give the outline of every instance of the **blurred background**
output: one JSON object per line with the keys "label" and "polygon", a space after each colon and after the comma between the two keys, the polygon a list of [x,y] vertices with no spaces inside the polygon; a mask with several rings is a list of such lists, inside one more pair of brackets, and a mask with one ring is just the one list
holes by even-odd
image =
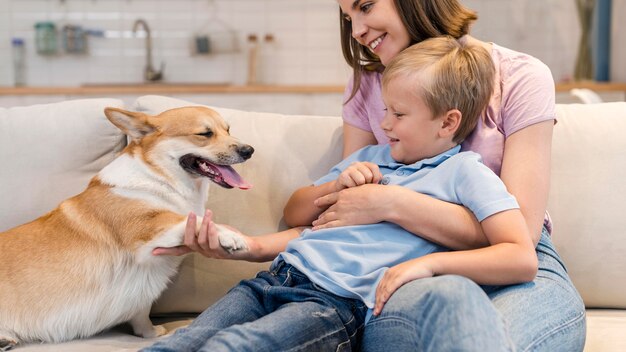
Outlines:
{"label": "blurred background", "polygon": [[[333,0],[0,0],[0,106],[7,106],[53,101],[93,94],[129,98],[146,93],[173,95],[204,103],[229,107],[292,113],[340,114],[341,92],[350,74],[341,53],[339,41],[338,4]],[[478,12],[479,18],[471,33],[478,38],[533,55],[550,67],[558,87],[560,102],[573,101],[569,90],[579,87],[594,87],[603,100],[624,100],[626,72],[626,29],[619,21],[626,16],[626,0],[461,0],[464,4]],[[588,47],[590,57],[580,57],[580,45]],[[142,86],[151,85],[151,90],[142,90]],[[176,91],[167,88],[180,87]]]}

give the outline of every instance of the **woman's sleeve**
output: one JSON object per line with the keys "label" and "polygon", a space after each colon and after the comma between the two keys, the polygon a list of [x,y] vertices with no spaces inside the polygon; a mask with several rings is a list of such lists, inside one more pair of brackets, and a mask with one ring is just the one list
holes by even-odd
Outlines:
{"label": "woman's sleeve", "polygon": [[526,127],[543,121],[556,119],[555,104],[555,85],[549,68],[537,59],[529,58],[525,60],[520,59],[512,64],[507,76],[503,77],[502,104],[502,110],[504,134],[507,138],[512,134]]}
{"label": "woman's sleeve", "polygon": [[363,93],[366,91],[366,87],[368,82],[367,75],[364,74],[361,78],[361,84],[360,88],[356,93],[354,97],[348,101],[351,95],[354,83],[353,78],[351,76],[344,92],[344,103],[342,111],[342,117],[344,122],[350,125],[369,132],[373,132],[369,122],[366,106],[367,101]]}

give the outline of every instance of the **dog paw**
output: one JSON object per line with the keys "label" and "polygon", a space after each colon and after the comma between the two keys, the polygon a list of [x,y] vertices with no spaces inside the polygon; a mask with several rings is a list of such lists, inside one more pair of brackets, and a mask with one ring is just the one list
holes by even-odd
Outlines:
{"label": "dog paw", "polygon": [[165,335],[169,332],[168,331],[163,325],[155,325],[154,328],[154,336],[157,337]]}
{"label": "dog paw", "polygon": [[248,249],[247,241],[239,234],[227,228],[223,227],[219,227],[219,241],[221,246],[230,253],[238,251],[244,251]]}
{"label": "dog paw", "polygon": [[12,339],[0,336],[0,351],[8,351],[12,349],[17,345],[17,341],[16,341]]}
{"label": "dog paw", "polygon": [[150,328],[140,332],[135,332],[135,335],[140,337],[147,338],[152,338],[162,336],[167,334],[168,330],[162,325],[155,325]]}

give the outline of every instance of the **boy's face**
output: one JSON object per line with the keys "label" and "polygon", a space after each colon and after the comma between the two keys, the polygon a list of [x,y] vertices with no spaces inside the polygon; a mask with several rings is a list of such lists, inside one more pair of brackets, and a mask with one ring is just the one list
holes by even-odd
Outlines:
{"label": "boy's face", "polygon": [[411,164],[423,159],[435,156],[448,149],[449,138],[443,139],[438,135],[442,125],[442,117],[435,118],[431,110],[416,92],[415,76],[411,75],[393,78],[383,90],[383,99],[387,110],[381,126],[389,139],[391,147],[391,155],[395,161],[406,164]]}

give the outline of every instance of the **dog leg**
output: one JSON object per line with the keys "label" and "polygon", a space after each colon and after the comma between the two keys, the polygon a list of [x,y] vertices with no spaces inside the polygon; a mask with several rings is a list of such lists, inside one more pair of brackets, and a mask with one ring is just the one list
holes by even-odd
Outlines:
{"label": "dog leg", "polygon": [[165,335],[167,332],[166,328],[161,325],[154,326],[149,318],[149,314],[151,306],[148,305],[147,307],[136,314],[130,321],[131,326],[135,335],[146,338],[151,338],[159,336]]}
{"label": "dog leg", "polygon": [[18,343],[17,339],[8,336],[11,336],[2,331],[0,331],[0,351],[8,351],[14,348]]}
{"label": "dog leg", "polygon": [[221,246],[226,250],[231,253],[238,251],[247,251],[248,249],[247,243],[243,237],[239,234],[223,226],[218,225],[219,237],[219,241]]}
{"label": "dog leg", "polygon": [[[162,234],[140,248],[137,253],[137,261],[140,263],[148,262],[154,259],[151,253],[154,248],[161,247],[166,248],[178,246],[183,244],[183,240],[186,227],[186,221],[181,221],[173,226]],[[240,234],[229,229],[223,226],[218,226],[220,244],[223,248],[231,253],[238,251],[244,251],[248,250],[247,242],[245,240]],[[203,218],[197,217],[196,233],[200,230]]]}

